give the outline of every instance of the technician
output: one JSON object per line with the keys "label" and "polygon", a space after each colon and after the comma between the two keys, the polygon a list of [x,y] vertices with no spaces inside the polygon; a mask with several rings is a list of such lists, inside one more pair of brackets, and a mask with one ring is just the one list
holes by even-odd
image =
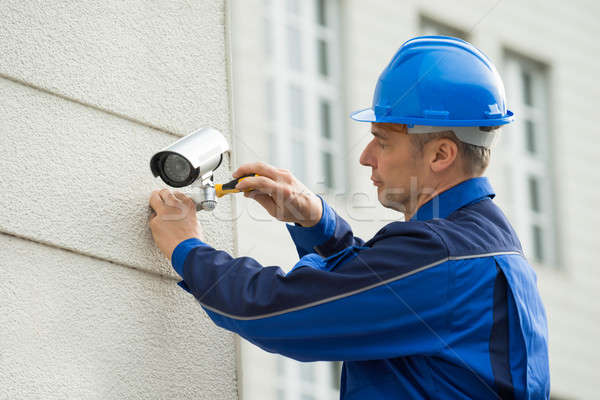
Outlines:
{"label": "technician", "polygon": [[507,109],[502,81],[491,61],[470,43],[451,37],[425,36],[405,41],[379,78],[371,108],[353,113],[354,120],[371,122],[372,139],[361,154],[360,164],[371,168],[371,177],[382,206],[404,213],[406,222],[391,222],[366,242],[354,236],[350,227],[323,199],[308,190],[288,172],[262,163],[242,165],[233,177],[254,173],[261,175],[242,180],[237,185],[280,221],[285,221],[300,258],[289,274],[274,266],[264,267],[251,257],[234,258],[204,242],[192,199],[167,189],[153,192],[149,202],[155,212],[149,223],[155,242],[184,280],[179,284],[193,295],[214,322],[262,348],[301,361],[342,360],[341,399],[425,398],[430,399],[548,399],[550,391],[546,316],[536,285],[536,278],[511,224],[493,201],[494,191],[483,174],[489,162],[490,149],[500,134],[499,127],[512,121],[512,113]]}

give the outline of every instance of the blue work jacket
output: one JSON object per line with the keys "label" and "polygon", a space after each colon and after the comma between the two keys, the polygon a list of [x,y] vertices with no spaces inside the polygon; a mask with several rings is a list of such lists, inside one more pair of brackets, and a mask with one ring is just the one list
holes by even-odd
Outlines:
{"label": "blue work jacket", "polygon": [[546,316],[536,285],[536,275],[524,256],[519,240],[507,219],[493,201],[494,194],[487,177],[468,179],[440,194],[422,206],[410,221],[389,223],[367,242],[354,236],[348,224],[323,201],[323,216],[318,224],[309,228],[287,224],[301,258],[288,274],[276,266],[263,266],[251,257],[234,258],[195,238],[179,243],[173,254],[171,263],[183,279],[179,285],[194,295],[211,319],[219,326],[235,333],[265,350],[302,361],[343,360],[340,399],[548,399],[550,389]]}

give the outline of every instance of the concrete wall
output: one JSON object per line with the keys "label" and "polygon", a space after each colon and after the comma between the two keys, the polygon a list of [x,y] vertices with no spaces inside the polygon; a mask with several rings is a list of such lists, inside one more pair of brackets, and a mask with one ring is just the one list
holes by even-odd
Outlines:
{"label": "concrete wall", "polygon": [[[0,283],[0,398],[186,398],[231,399],[237,397],[234,336],[214,326],[193,297],[176,286],[177,276],[153,243],[147,223],[149,193],[165,185],[152,177],[148,164],[152,154],[183,135],[203,126],[218,128],[231,139],[225,1],[100,2],[26,2],[6,0],[0,8],[0,184],[0,263],[3,278]],[[234,250],[232,224],[219,221],[215,216],[202,215],[207,240],[220,249]],[[217,216],[232,216],[232,203],[226,199],[219,204]],[[230,160],[219,170],[219,180],[230,174]]]}
{"label": "concrete wall", "polygon": [[[583,0],[571,1],[520,2],[467,0],[449,3],[441,0],[391,2],[383,0],[370,1],[367,6],[361,0],[340,0],[343,24],[342,34],[344,114],[370,105],[377,78],[402,42],[419,33],[419,15],[425,15],[465,31],[475,45],[483,49],[501,70],[503,51],[509,49],[543,62],[550,68],[550,107],[556,214],[562,265],[534,265],[549,318],[552,395],[568,398],[597,399],[597,384],[600,374],[596,364],[600,354],[597,338],[600,334],[600,307],[595,297],[600,288],[597,260],[600,255],[599,217],[595,209],[600,200],[600,169],[595,167],[600,136],[593,111],[600,98],[600,84],[596,76],[600,68],[600,26],[597,21],[600,10],[598,3]],[[259,99],[265,94],[261,92],[262,62],[262,9],[260,0],[250,0],[239,5],[233,38],[234,76],[237,131],[247,145],[237,147],[238,157],[246,162],[268,152],[260,144],[266,142],[261,118],[266,114]],[[370,139],[369,125],[347,121],[345,132],[347,149],[350,193],[365,193],[366,197],[327,198],[351,224],[358,236],[369,238],[391,219],[402,219],[399,214],[394,215],[378,206],[375,191],[369,180],[370,170],[358,165],[359,154]],[[298,259],[282,223],[255,221],[265,217],[244,199],[240,199],[239,252],[255,257],[266,264],[292,265]],[[495,152],[488,174],[497,192],[496,201],[502,206],[510,194],[499,165],[512,155]],[[251,234],[258,226],[261,230],[261,241]]]}

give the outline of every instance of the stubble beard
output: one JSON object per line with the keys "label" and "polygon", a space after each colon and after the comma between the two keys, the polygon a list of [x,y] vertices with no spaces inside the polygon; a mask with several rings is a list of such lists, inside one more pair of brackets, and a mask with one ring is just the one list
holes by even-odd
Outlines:
{"label": "stubble beard", "polygon": [[417,179],[417,177],[411,177],[408,189],[400,187],[396,188],[378,187],[378,199],[383,206],[405,214],[416,209],[419,197],[419,189]]}

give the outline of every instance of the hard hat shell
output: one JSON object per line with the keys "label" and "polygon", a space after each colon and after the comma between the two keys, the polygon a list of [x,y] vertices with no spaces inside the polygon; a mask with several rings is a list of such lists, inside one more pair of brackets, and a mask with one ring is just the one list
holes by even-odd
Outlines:
{"label": "hard hat shell", "polygon": [[410,127],[417,125],[440,126],[497,126],[509,123],[513,120],[513,113],[507,109],[505,91],[501,78],[492,62],[479,50],[469,43],[458,38],[443,36],[421,36],[406,41],[397,52],[389,64],[380,75],[374,94],[372,107],[351,113],[351,117],[356,121],[397,123],[406,124]]}

